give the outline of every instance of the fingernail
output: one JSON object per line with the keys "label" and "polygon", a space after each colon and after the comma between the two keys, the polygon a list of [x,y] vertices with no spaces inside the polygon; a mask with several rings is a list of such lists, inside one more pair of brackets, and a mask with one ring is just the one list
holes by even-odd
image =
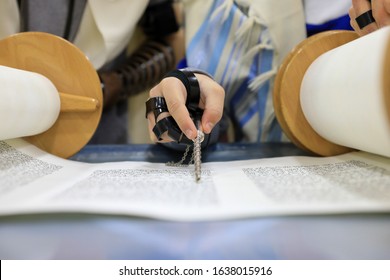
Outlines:
{"label": "fingernail", "polygon": [[209,122],[207,123],[208,131],[211,132],[212,128],[213,130],[214,124],[210,122]]}
{"label": "fingernail", "polygon": [[191,131],[193,130],[187,129],[189,130],[186,130],[185,134],[188,139],[192,139],[194,135],[195,134]]}

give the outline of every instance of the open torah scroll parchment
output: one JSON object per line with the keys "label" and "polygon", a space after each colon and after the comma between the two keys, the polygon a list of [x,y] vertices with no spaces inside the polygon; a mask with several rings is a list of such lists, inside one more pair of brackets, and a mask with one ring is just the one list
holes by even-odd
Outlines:
{"label": "open torah scroll parchment", "polygon": [[273,215],[350,213],[355,212],[390,212],[390,159],[362,152],[356,152],[328,158],[288,157],[242,161],[203,163],[201,182],[195,183],[193,167],[169,167],[162,164],[143,162],[122,162],[93,164],[76,162],[59,158],[44,152],[20,139],[0,141],[0,215],[67,212],[113,214],[148,217],[167,220],[188,221],[227,219]]}

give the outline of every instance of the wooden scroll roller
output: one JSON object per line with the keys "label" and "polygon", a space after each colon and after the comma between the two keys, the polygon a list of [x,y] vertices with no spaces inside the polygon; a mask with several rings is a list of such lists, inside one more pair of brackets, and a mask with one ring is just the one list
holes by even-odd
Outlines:
{"label": "wooden scroll roller", "polygon": [[50,34],[38,32],[17,33],[0,41],[0,79],[2,84],[0,88],[0,115],[3,114],[0,126],[0,140],[23,137],[29,142],[50,153],[65,158],[69,157],[79,151],[90,139],[94,133],[100,120],[102,109],[102,93],[100,81],[95,69],[84,54],[76,46],[61,38]]}
{"label": "wooden scroll roller", "polygon": [[344,153],[355,150],[361,150],[385,156],[390,158],[390,28],[383,28],[373,33],[359,38],[357,34],[351,31],[331,31],[318,34],[303,41],[286,57],[276,77],[273,95],[275,114],[284,132],[297,146],[316,154],[324,156],[330,156]]}

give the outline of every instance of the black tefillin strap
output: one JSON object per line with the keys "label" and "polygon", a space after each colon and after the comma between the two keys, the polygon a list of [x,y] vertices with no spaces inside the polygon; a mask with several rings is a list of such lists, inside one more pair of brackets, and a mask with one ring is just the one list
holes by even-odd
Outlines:
{"label": "black tefillin strap", "polygon": [[168,109],[164,98],[159,96],[158,97],[150,98],[150,99],[146,101],[146,113],[145,115],[146,119],[149,112],[153,112],[155,119],[162,113],[164,112],[168,112]]}
{"label": "black tefillin strap", "polygon": [[[375,22],[375,17],[374,19],[372,11],[371,9],[356,17],[355,19],[360,29],[362,29],[368,25]],[[371,0],[369,0],[367,1],[371,3]]]}
{"label": "black tefillin strap", "polygon": [[[153,131],[159,141],[162,140],[162,134],[167,132],[169,137],[178,143],[189,144],[193,144],[192,140],[188,139],[180,129],[173,117],[169,116],[162,119],[157,122],[157,119],[160,114],[164,112],[168,112],[168,108],[164,98],[162,97],[152,97],[146,103],[146,117],[149,112],[153,112],[156,120],[156,124],[153,129]],[[165,78],[170,77],[174,77],[180,80],[186,88],[187,93],[186,106],[196,126],[197,126],[197,120],[200,120],[203,113],[203,110],[198,107],[200,99],[200,89],[198,81],[193,72],[185,70],[173,70],[166,75]]]}
{"label": "black tefillin strap", "polygon": [[375,20],[372,13],[372,10],[368,10],[368,11],[360,15],[355,19],[360,29],[362,29],[368,25],[375,22]]}

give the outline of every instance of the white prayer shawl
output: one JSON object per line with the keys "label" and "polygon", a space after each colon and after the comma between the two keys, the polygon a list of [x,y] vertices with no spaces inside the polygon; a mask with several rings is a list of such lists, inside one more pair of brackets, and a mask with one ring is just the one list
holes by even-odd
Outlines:
{"label": "white prayer shawl", "polygon": [[274,141],[281,141],[284,137],[274,115],[272,100],[272,90],[273,80],[281,62],[291,49],[306,37],[305,21],[302,0],[285,0],[281,1],[269,0],[185,0],[187,63],[189,67],[199,68],[208,72],[225,88],[226,94],[225,108],[236,129],[236,140],[253,142]]}
{"label": "white prayer shawl", "polygon": [[[73,43],[82,50],[90,60],[97,70],[106,63],[113,59],[126,48],[133,34],[135,27],[146,8],[148,1],[130,0],[88,0],[86,6],[79,30]],[[16,33],[20,32],[20,19],[18,6],[16,0],[0,0],[0,39]]]}

